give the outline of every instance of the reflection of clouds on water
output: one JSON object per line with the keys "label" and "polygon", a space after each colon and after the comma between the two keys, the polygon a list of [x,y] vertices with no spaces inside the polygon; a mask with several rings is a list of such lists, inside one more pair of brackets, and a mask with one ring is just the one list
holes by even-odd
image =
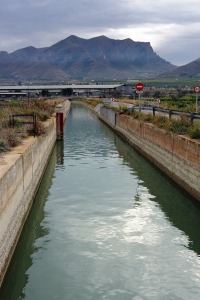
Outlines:
{"label": "reflection of clouds on water", "polygon": [[[183,193],[178,190],[158,171],[128,145],[122,141],[108,128],[85,109],[80,106],[77,110],[73,110],[74,120],[70,117],[67,121],[67,128],[63,154],[63,145],[59,143],[56,170],[48,175],[50,184],[43,184],[39,201],[42,208],[36,216],[40,221],[38,227],[35,222],[31,222],[32,230],[27,230],[27,235],[24,239],[24,246],[19,254],[24,256],[24,248],[32,246],[27,255],[31,261],[25,270],[27,282],[23,285],[26,299],[77,299],[152,300],[187,299],[198,300],[200,285],[200,259],[196,253],[188,248],[192,241],[199,241],[199,213],[191,208],[191,204]],[[14,281],[8,281],[8,286],[13,288],[19,278],[19,274],[23,268],[19,264],[12,274]],[[196,239],[191,239],[182,228],[188,229],[188,219],[190,220],[192,234],[196,229]],[[35,236],[33,244],[28,242],[30,234]]]}
{"label": "reflection of clouds on water", "polygon": [[[133,207],[127,210],[120,216],[115,218],[121,223],[120,226],[122,229],[124,239],[129,243],[133,242],[147,244],[154,244],[158,243],[162,229],[159,223],[155,222],[155,220],[160,218],[163,219],[164,215],[160,210],[156,208],[155,204],[150,201],[151,199],[156,198],[152,195],[151,195],[146,187],[138,185],[136,194],[134,198],[134,202]],[[136,205],[134,204],[136,200]]]}

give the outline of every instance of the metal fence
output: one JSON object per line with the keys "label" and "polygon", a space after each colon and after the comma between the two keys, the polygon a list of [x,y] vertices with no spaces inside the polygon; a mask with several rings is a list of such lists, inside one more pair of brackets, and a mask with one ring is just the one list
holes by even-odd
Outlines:
{"label": "metal fence", "polygon": [[36,115],[34,114],[15,114],[10,116],[10,127],[15,128],[20,128],[20,130],[21,132],[23,128],[24,130],[29,132],[29,134],[33,134],[35,138],[36,132]]}

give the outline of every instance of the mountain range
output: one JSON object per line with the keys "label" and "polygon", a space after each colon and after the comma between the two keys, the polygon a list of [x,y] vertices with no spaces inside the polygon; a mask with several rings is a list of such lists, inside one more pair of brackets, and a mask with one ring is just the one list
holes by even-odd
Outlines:
{"label": "mountain range", "polygon": [[[101,36],[89,39],[85,39],[72,35],[49,47],[41,48],[36,48],[32,46],[17,50],[11,53],[4,51],[0,51],[0,82],[4,81],[43,82],[47,81],[58,82],[65,82],[71,80],[87,80],[91,79],[96,80],[120,80],[125,79],[150,78],[155,77],[163,73],[170,74],[176,73],[177,67],[157,55],[149,42],[136,42],[130,39],[118,40],[111,39],[105,36]],[[180,72],[184,73],[184,69]]]}

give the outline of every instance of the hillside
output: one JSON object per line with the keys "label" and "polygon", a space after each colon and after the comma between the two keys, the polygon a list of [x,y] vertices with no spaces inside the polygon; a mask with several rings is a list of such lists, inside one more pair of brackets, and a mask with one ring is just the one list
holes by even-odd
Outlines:
{"label": "hillside", "polygon": [[200,58],[197,59],[189,63],[182,66],[178,67],[173,70],[169,72],[166,72],[161,75],[163,77],[198,77],[200,76]]}
{"label": "hillside", "polygon": [[153,50],[149,42],[136,42],[130,39],[120,40],[116,40],[101,36],[89,39],[80,38],[73,35],[49,47],[43,48],[36,48],[32,46],[17,50],[10,54],[4,51],[0,52],[0,78],[9,80],[18,81],[65,81],[73,79],[104,79],[111,80],[116,79],[139,78],[148,78],[166,72],[174,70],[175,66],[166,61],[157,55]]}

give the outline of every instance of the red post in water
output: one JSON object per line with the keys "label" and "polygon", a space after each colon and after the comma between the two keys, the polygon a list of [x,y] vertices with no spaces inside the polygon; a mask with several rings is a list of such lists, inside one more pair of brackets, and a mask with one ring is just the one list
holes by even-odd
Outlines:
{"label": "red post in water", "polygon": [[60,112],[57,112],[56,115],[56,126],[57,138],[58,140],[62,140],[64,135],[64,114]]}

